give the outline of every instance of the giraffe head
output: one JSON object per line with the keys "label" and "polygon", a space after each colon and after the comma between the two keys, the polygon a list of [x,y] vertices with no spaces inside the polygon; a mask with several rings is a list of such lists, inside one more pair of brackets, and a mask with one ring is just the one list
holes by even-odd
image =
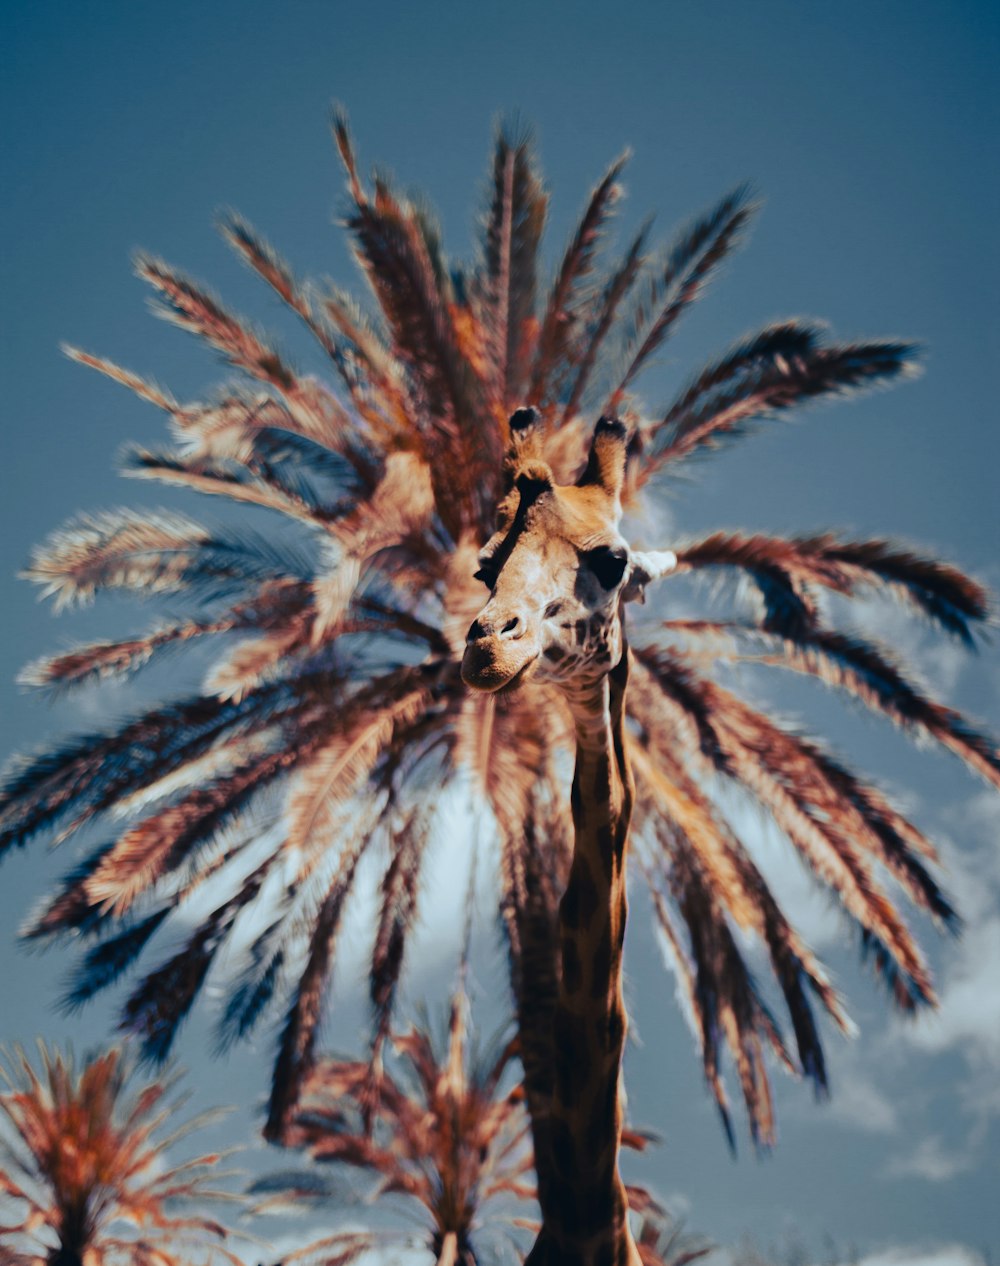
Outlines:
{"label": "giraffe head", "polygon": [[492,595],[468,631],[461,676],[470,687],[490,692],[519,685],[530,675],[536,680],[578,683],[605,675],[620,661],[623,648],[621,602],[640,597],[646,584],[674,567],[677,558],[669,552],[642,554],[631,550],[619,530],[627,437],[626,427],[617,420],[602,417],[595,428],[587,467],[575,485],[557,486],[541,452],[538,412],[520,408],[510,420],[511,444],[507,457],[508,491],[498,508],[498,529],[480,553],[478,575]]}

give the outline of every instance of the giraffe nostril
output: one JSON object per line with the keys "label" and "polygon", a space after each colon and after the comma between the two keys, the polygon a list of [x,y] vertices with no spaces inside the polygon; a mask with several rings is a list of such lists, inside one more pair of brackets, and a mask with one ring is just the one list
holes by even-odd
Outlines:
{"label": "giraffe nostril", "polygon": [[524,632],[524,624],[520,617],[515,616],[507,621],[500,630],[500,636],[504,638],[513,639],[521,637]]}
{"label": "giraffe nostril", "polygon": [[467,635],[467,643],[471,644],[481,640],[489,635],[481,622],[477,619],[471,626]]}

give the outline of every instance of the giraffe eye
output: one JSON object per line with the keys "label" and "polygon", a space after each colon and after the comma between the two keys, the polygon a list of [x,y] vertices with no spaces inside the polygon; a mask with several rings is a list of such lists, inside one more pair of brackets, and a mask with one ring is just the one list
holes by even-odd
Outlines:
{"label": "giraffe eye", "polygon": [[481,563],[480,567],[474,574],[473,578],[484,584],[488,589],[492,590],[496,582],[497,574],[495,570],[487,563]]}
{"label": "giraffe eye", "polygon": [[583,563],[596,577],[604,590],[611,590],[619,584],[623,576],[627,563],[627,553],[624,549],[605,546],[601,546],[584,552],[582,556]]}

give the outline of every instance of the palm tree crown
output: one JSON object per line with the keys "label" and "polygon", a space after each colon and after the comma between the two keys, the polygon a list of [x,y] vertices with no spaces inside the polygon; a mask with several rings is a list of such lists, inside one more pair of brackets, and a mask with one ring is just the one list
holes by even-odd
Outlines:
{"label": "palm tree crown", "polygon": [[[427,1024],[390,1036],[389,1060],[375,1066],[367,1059],[319,1058],[304,1084],[298,1107],[283,1140],[286,1146],[302,1149],[321,1167],[276,1173],[258,1181],[250,1191],[263,1197],[257,1211],[315,1208],[324,1213],[345,1196],[342,1175],[357,1171],[371,1180],[366,1198],[399,1197],[403,1211],[416,1212],[420,1232],[344,1230],[325,1236],[286,1256],[285,1261],[343,1266],[375,1248],[395,1243],[429,1251],[442,1266],[472,1266],[499,1253],[504,1236],[513,1244],[516,1229],[538,1230],[532,1218],[536,1189],[532,1176],[534,1160],[523,1085],[517,1076],[517,1039],[501,1030],[492,1043],[476,1048],[463,967],[449,1005],[446,1040],[438,1041]],[[640,1236],[645,1266],[675,1266],[708,1253],[707,1245],[683,1234],[644,1187],[628,1186],[630,1206],[641,1218]],[[623,1141],[627,1147],[644,1151],[650,1136],[628,1128]]]}
{"label": "palm tree crown", "polygon": [[[468,1002],[460,987],[451,999],[447,1040],[443,1052],[424,1026],[391,1036],[390,1060],[375,1071],[368,1060],[321,1058],[304,1084],[300,1105],[284,1140],[288,1146],[303,1148],[313,1160],[366,1174],[374,1182],[368,1198],[395,1195],[417,1213],[423,1228],[419,1233],[342,1231],[295,1252],[289,1260],[346,1262],[397,1235],[414,1246],[430,1250],[441,1262],[477,1262],[476,1233],[524,1225],[515,1212],[523,1201],[533,1197],[531,1145],[521,1086],[509,1073],[515,1052],[513,1042],[503,1038],[491,1053],[470,1051]],[[255,1184],[254,1192],[267,1194],[261,1209],[293,1203],[327,1207],[338,1185],[316,1169],[274,1175]]]}
{"label": "palm tree crown", "polygon": [[[113,511],[73,521],[36,552],[28,573],[61,608],[116,590],[189,602],[187,614],[124,640],[92,644],[30,665],[24,679],[49,692],[132,673],[163,654],[208,640],[217,651],[202,690],[15,764],[0,798],[0,849],[57,828],[60,840],[99,820],[109,837],[75,867],[26,929],[29,939],[81,934],[90,942],[68,1000],[79,1004],[122,977],[209,879],[218,899],[183,945],[131,987],[120,1021],[152,1057],[165,1058],[217,955],[247,918],[255,928],[219,1025],[223,1043],[246,1035],[271,1004],[285,998],[267,1131],[280,1138],[314,1062],[315,1037],[346,907],[368,857],[383,867],[370,971],[374,1053],[384,1043],[442,791],[460,787],[495,828],[500,893],[532,1120],[542,1117],[551,1084],[547,1049],[555,967],[552,920],[571,841],[563,773],[571,735],[561,700],[535,683],[503,699],[469,697],[458,677],[463,640],[483,594],[474,576],[477,547],[491,532],[511,409],[528,400],[542,411],[549,465],[567,483],[584,461],[585,413],[618,412],[633,428],[627,499],[637,509],[667,472],[795,406],[894,381],[914,363],[914,347],[898,342],[831,343],[817,325],[797,319],[767,326],[712,361],[655,413],[641,406],[632,388],[742,235],[755,210],[743,188],[691,223],[662,255],[648,249],[645,229],[614,259],[604,251],[624,159],[616,160],[592,193],[549,287],[540,284],[540,246],[548,202],[528,140],[501,130],[496,141],[478,259],[465,268],[447,261],[433,216],[378,177],[366,187],[342,116],[333,131],[348,179],[347,233],[374,303],[367,308],[331,285],[305,284],[242,219],[225,220],[225,238],[308,327],[339,380],[339,389],[295,369],[285,355],[200,286],[152,257],[137,262],[167,318],[217,350],[238,375],[210,400],[191,404],[107,361],[71,348],[70,355],[119,381],[167,414],[173,445],[128,454],[125,473],[274,512],[257,530],[208,527],[175,511]],[[886,798],[822,745],[773,720],[713,677],[712,662],[743,655],[835,685],[917,737],[932,738],[998,786],[1000,758],[992,741],[913,684],[889,650],[830,623],[823,595],[887,594],[966,644],[989,608],[985,591],[955,568],[884,540],[721,532],[674,546],[683,572],[744,577],[745,620],[650,621],[634,630],[629,726],[637,786],[633,858],[647,878],[654,916],[694,1015],[707,1078],[731,1133],[721,1060],[729,1048],[757,1143],[773,1137],[766,1053],[825,1088],[826,1070],[814,1005],[846,1029],[843,1005],[715,799],[715,788],[738,784],[763,806],[820,884],[834,894],[900,1008],[933,1003],[930,973],[899,911],[900,893],[947,928],[958,920],[934,876],[935,848]],[[788,1044],[745,963],[745,936],[762,944],[786,1004],[795,1043]]]}
{"label": "palm tree crown", "polygon": [[225,1248],[226,1228],[200,1211],[205,1201],[236,1199],[231,1194],[211,1189],[210,1182],[226,1175],[217,1170],[220,1154],[206,1154],[174,1166],[165,1163],[165,1149],[207,1121],[204,1115],[177,1127],[173,1120],[179,1104],[170,1098],[171,1083],[161,1080],[130,1089],[128,1064],[119,1048],[93,1056],[78,1072],[72,1057],[41,1047],[41,1073],[36,1072],[23,1052],[14,1052],[1,1072],[7,1089],[0,1093],[0,1110],[7,1128],[0,1144],[0,1208],[6,1216],[0,1234],[0,1254],[4,1262],[58,1266],[171,1266],[225,1260],[240,1266],[242,1259]]}

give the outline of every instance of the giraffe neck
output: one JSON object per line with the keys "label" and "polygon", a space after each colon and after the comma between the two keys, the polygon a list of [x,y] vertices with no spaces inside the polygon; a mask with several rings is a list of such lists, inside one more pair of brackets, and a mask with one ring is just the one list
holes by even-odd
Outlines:
{"label": "giraffe neck", "polygon": [[639,1257],[627,1225],[627,1200],[617,1164],[623,1118],[618,1087],[627,1022],[622,992],[622,956],[627,907],[625,885],[626,848],[634,791],[624,747],[623,714],[628,672],[627,647],[618,666],[604,678],[566,690],[576,727],[577,754],[572,793],[572,809],[575,837],[571,871],[559,909],[560,981],[554,1019],[554,1087],[551,1110],[551,1163],[549,1180],[540,1192],[543,1227],[528,1266],[638,1266]]}

